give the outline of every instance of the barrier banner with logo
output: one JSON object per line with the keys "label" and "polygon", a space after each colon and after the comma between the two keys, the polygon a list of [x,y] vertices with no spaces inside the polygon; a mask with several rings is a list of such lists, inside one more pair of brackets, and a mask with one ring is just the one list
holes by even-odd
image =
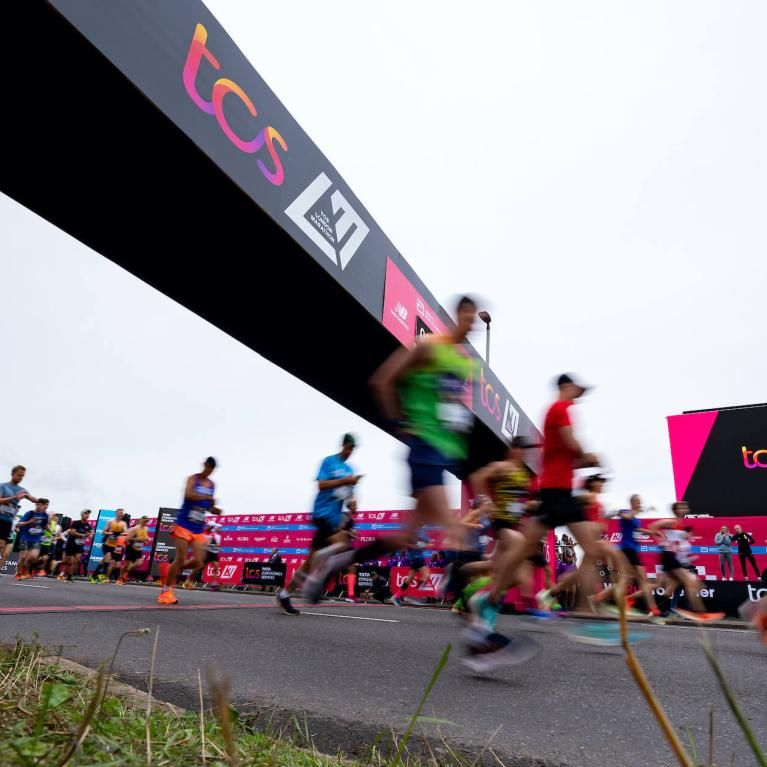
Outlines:
{"label": "barrier banner with logo", "polygon": [[0,575],[7,576],[15,576],[17,571],[19,555],[19,552],[12,551],[11,553],[0,568]]}
{"label": "barrier banner with logo", "polygon": [[275,565],[266,563],[252,562],[246,562],[242,572],[242,584],[266,587],[281,587],[285,584],[286,568],[285,564]]}
{"label": "barrier banner with logo", "polygon": [[156,525],[152,539],[150,577],[157,578],[160,574],[160,568],[162,564],[172,562],[175,556],[176,550],[175,540],[171,537],[171,531],[175,522],[179,509],[169,508],[160,508],[156,521]]}
{"label": "barrier banner with logo", "polygon": [[91,542],[87,567],[87,572],[93,572],[103,559],[103,550],[102,543],[104,530],[109,522],[115,518],[116,514],[116,510],[99,509],[98,515],[94,532]]}
{"label": "barrier banner with logo", "polygon": [[767,405],[694,412],[667,417],[675,487],[677,500],[684,500],[689,504],[691,513],[711,515],[717,517],[731,516],[735,512],[742,516],[767,515]]}
{"label": "barrier banner with logo", "polygon": [[[744,517],[693,518],[689,517],[683,520],[685,525],[690,528],[691,557],[699,578],[705,581],[721,581],[723,578],[720,565],[719,548],[715,541],[715,537],[722,527],[726,526],[731,534],[736,525],[740,525],[744,532],[751,534],[754,539],[751,549],[760,574],[767,566],[767,517]],[[662,549],[651,536],[640,534],[637,538],[640,560],[650,578],[659,578],[662,573],[660,558]],[[612,519],[609,524],[608,536],[611,543],[619,546],[622,538],[619,521]],[[733,545],[733,580],[744,580],[737,546]],[[750,563],[746,561],[748,577],[756,583],[757,576]],[[640,524],[644,529],[654,520],[648,519],[639,519]]]}

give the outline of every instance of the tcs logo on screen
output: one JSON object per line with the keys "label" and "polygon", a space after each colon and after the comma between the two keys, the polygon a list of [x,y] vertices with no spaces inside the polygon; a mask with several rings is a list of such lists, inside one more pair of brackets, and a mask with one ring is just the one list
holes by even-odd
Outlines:
{"label": "tcs logo on screen", "polygon": [[258,115],[256,107],[242,88],[230,79],[224,77],[220,78],[213,84],[210,100],[206,100],[199,92],[195,83],[203,58],[216,70],[221,70],[221,64],[206,46],[208,33],[205,27],[198,23],[191,42],[183,70],[183,82],[187,93],[199,109],[208,114],[214,115],[221,129],[230,141],[241,151],[248,154],[255,154],[264,149],[270,158],[270,163],[265,163],[260,157],[256,161],[257,167],[263,176],[273,185],[281,186],[285,178],[284,168],[278,152],[278,146],[286,153],[288,149],[286,142],[277,130],[268,125],[262,128],[254,138],[247,139],[237,135],[232,128],[224,113],[224,100],[227,95],[231,94],[239,99],[255,119]]}
{"label": "tcs logo on screen", "polygon": [[749,450],[744,446],[742,446],[742,455],[745,468],[750,469],[760,468],[767,469],[767,449],[753,450]]}

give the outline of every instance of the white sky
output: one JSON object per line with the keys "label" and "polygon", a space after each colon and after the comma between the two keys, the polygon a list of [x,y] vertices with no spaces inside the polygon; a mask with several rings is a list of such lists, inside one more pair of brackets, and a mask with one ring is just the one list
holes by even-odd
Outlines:
{"label": "white sky", "polygon": [[[759,2],[404,3],[273,4],[209,0],[210,9],[440,300],[468,290],[484,297],[493,315],[492,366],[523,407],[539,422],[555,374],[570,369],[599,386],[576,413],[587,445],[603,455],[614,477],[607,504],[618,506],[635,490],[660,509],[674,499],[665,416],[693,408],[765,401],[761,308],[767,274],[764,179],[767,171],[767,48],[763,43],[767,6]],[[219,497],[227,513],[305,511],[311,503],[316,466],[345,430],[355,430],[363,444],[353,462],[368,475],[360,491],[363,508],[401,508],[406,502],[401,448],[390,439],[16,204],[0,195],[0,263],[3,275],[4,408],[0,431],[0,476],[15,462],[27,464],[29,491],[50,496],[59,512],[122,505],[136,515],[178,503],[183,480],[209,452],[220,458]],[[216,361],[214,377],[200,376],[202,356]]]}

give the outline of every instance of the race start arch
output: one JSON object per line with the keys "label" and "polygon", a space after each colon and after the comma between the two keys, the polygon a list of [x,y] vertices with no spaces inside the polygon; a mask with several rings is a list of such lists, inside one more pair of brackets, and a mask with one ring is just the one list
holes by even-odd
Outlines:
{"label": "race start arch", "polygon": [[[366,383],[376,367],[399,343],[411,344],[416,335],[449,327],[449,317],[325,156],[300,127],[202,2],[195,0],[26,0],[3,9],[2,67],[7,84],[0,189],[68,233],[326,395],[374,423],[378,419]],[[476,462],[497,456],[512,435],[539,436],[533,424],[491,370],[481,362],[473,388],[473,408],[480,422],[471,451]]]}

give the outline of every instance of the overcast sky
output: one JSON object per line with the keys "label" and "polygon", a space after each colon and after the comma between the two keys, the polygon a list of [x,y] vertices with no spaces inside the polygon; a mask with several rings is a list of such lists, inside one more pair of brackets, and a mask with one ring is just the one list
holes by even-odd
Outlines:
{"label": "overcast sky", "polygon": [[[349,2],[273,4],[209,0],[210,9],[440,300],[472,290],[493,313],[492,368],[537,423],[553,393],[551,377],[570,369],[598,386],[576,411],[586,445],[603,456],[613,477],[607,503],[617,507],[634,491],[660,510],[674,498],[665,416],[688,409],[764,401],[763,302],[767,275],[765,209],[767,90],[766,5],[760,2],[578,3]],[[362,445],[353,462],[368,475],[360,489],[362,508],[403,508],[407,503],[399,444],[5,197],[0,196],[0,260],[3,276],[4,401],[0,432],[0,467],[27,464],[29,491],[50,496],[57,511],[123,506],[135,515],[179,502],[183,480],[209,452],[219,457],[220,503],[228,513],[309,510],[316,467],[347,429],[357,432]],[[197,356],[202,345],[216,361],[216,377],[200,377]],[[291,406],[274,412],[275,396]]]}

